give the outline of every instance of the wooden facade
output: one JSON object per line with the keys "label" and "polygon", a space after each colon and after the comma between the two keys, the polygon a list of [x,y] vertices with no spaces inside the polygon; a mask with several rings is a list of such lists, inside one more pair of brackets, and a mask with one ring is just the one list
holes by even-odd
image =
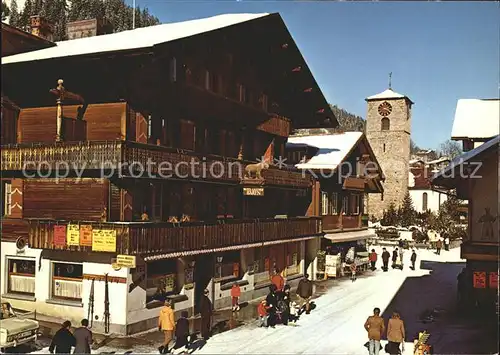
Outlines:
{"label": "wooden facade", "polygon": [[[8,92],[21,107],[16,118],[7,118],[10,138],[2,141],[2,173],[4,182],[12,187],[19,185],[21,210],[16,212],[13,201],[7,209],[5,224],[22,228],[16,218],[29,219],[29,243],[31,248],[81,250],[91,251],[90,247],[54,246],[54,225],[85,223],[106,230],[116,230],[116,253],[139,255],[203,249],[290,239],[318,235],[321,231],[319,218],[305,217],[314,183],[313,177],[294,168],[274,164],[285,154],[286,141],[293,127],[322,124],[328,118],[331,125],[337,125],[335,117],[329,117],[326,102],[278,15],[267,19],[164,44],[148,49],[59,58],[34,63],[26,62],[5,65],[3,81]],[[62,75],[64,84],[82,98],[82,104],[75,105],[62,95],[56,99],[47,92]],[[14,80],[21,71],[25,75],[36,75],[38,80],[28,87]],[[301,75],[291,74],[298,65],[303,68]],[[296,87],[313,87],[315,92],[297,90]],[[254,188],[259,194],[245,194]]]}

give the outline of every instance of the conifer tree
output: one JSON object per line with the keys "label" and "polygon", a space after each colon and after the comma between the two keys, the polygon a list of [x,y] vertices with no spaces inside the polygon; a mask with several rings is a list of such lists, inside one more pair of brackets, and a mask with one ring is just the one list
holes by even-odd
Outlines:
{"label": "conifer tree", "polygon": [[399,220],[400,224],[404,227],[408,227],[415,224],[416,218],[416,212],[414,208],[412,199],[408,190],[402,202],[402,204],[399,210]]}
{"label": "conifer tree", "polygon": [[10,9],[5,1],[2,1],[1,9],[2,11],[2,21],[5,21],[10,14]]}
{"label": "conifer tree", "polygon": [[18,8],[17,1],[15,0],[11,0],[9,23],[11,25],[15,27],[18,27],[19,21],[19,16],[20,16]]}
{"label": "conifer tree", "polygon": [[21,13],[18,25],[18,28],[25,30],[28,30],[30,25],[30,17],[32,14],[33,9],[33,5],[32,0],[26,0],[24,7]]}
{"label": "conifer tree", "polygon": [[382,221],[381,219],[381,224],[385,226],[394,226],[397,224],[398,216],[396,208],[393,202],[389,206],[388,210],[384,211]]}

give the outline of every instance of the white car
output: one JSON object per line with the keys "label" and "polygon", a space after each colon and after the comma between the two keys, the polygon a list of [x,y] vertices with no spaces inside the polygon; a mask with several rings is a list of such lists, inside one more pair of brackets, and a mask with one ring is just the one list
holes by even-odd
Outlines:
{"label": "white car", "polygon": [[2,349],[16,347],[22,344],[36,342],[39,329],[39,323],[35,320],[27,318],[28,314],[18,315],[12,311],[10,304],[2,302],[2,318],[0,321],[0,348]]}

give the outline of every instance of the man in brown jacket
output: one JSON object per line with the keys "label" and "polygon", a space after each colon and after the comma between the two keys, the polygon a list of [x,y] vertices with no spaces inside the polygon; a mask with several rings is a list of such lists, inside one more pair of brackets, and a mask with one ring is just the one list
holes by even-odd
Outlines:
{"label": "man in brown jacket", "polygon": [[308,279],[309,275],[305,274],[303,279],[301,279],[298,285],[296,292],[299,297],[300,297],[301,301],[301,308],[303,308],[305,303],[305,308],[306,314],[310,314],[310,298],[312,297],[313,291],[313,286],[312,282]]}
{"label": "man in brown jacket", "polygon": [[390,320],[389,318],[387,329],[387,337],[389,349],[389,354],[396,355],[400,354],[400,344],[404,345],[403,346],[403,352],[404,348],[405,330],[404,323],[397,311],[394,311]]}
{"label": "man in brown jacket", "polygon": [[364,326],[368,333],[369,343],[369,347],[368,347],[370,355],[378,355],[380,350],[380,341],[383,334],[385,330],[384,319],[380,315],[380,309],[375,307],[373,311],[374,315],[367,318]]}

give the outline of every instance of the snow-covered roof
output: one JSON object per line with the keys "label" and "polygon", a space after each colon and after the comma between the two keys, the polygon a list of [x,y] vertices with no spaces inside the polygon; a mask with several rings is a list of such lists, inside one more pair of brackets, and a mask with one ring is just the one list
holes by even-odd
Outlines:
{"label": "snow-covered roof", "polygon": [[392,99],[407,98],[408,100],[410,99],[406,96],[398,93],[389,88],[389,89],[375,95],[370,96],[365,99],[366,101],[373,100]]}
{"label": "snow-covered roof", "polygon": [[211,31],[252,20],[270,15],[266,13],[251,14],[245,13],[239,14],[224,14],[211,17],[174,23],[163,24],[159,25],[141,28],[105,35],[76,39],[65,41],[57,42],[55,47],[48,48],[31,52],[14,55],[2,58],[2,64],[32,61],[97,53],[117,51],[151,47],[155,45]]}
{"label": "snow-covered roof", "polygon": [[444,162],[450,161],[450,158],[449,158],[445,156],[442,157],[438,159],[426,162],[427,165],[434,164],[438,164]]}
{"label": "snow-covered roof", "polygon": [[345,132],[343,133],[324,135],[318,135],[291,137],[288,138],[287,147],[290,148],[299,146],[302,147],[306,145],[317,148],[319,149],[315,156],[310,159],[307,162],[294,165],[300,169],[336,169],[344,160],[348,154],[361,138],[364,134],[361,132]]}
{"label": "snow-covered roof", "polygon": [[451,135],[452,139],[468,138],[471,139],[487,139],[499,134],[500,118],[500,99],[460,99],[457,103],[452,131]]}
{"label": "snow-covered roof", "polygon": [[[495,146],[496,145],[498,150],[498,146],[500,143],[500,134],[485,143],[476,148],[465,153],[453,159],[448,166],[441,170],[433,177],[432,182],[438,179],[445,179],[450,177],[450,172],[455,169],[455,167],[465,164],[480,154]],[[454,178],[455,175],[456,174],[451,174]]]}

